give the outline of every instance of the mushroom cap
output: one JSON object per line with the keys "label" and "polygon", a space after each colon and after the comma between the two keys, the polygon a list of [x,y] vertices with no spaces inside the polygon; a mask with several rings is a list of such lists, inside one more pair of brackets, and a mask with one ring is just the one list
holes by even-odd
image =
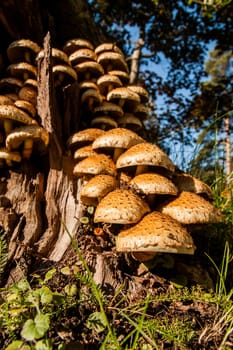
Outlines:
{"label": "mushroom cap", "polygon": [[49,143],[49,135],[47,131],[43,128],[37,125],[26,125],[14,129],[12,132],[10,132],[6,138],[6,146],[8,150],[11,150],[16,149],[20,146],[23,141],[27,139],[31,139],[35,142],[39,142],[43,143],[44,146],[47,147]]}
{"label": "mushroom cap", "polygon": [[71,149],[77,148],[76,149],[92,143],[95,139],[101,135],[102,135],[106,132],[104,130],[97,128],[88,128],[83,130],[82,130],[75,133],[71,135],[67,141],[67,147]]}
{"label": "mushroom cap", "polygon": [[141,103],[145,103],[148,102],[149,98],[149,94],[147,90],[143,87],[139,85],[129,85],[126,87],[136,93],[140,96],[140,101]]}
{"label": "mushroom cap", "polygon": [[[93,61],[85,61],[74,66],[75,71],[78,73],[79,78],[85,77],[85,76],[87,73],[91,75],[92,78],[97,78],[101,75],[104,74],[104,70],[102,66],[97,62]],[[82,80],[81,78],[80,80]]]}
{"label": "mushroom cap", "polygon": [[106,101],[103,101],[100,105],[95,107],[93,110],[93,114],[96,116],[105,114],[110,116],[114,118],[115,117],[117,118],[123,116],[124,113],[122,108],[118,105],[114,103]]}
{"label": "mushroom cap", "polygon": [[73,52],[69,57],[69,59],[72,65],[76,65],[83,62],[88,61],[96,61],[97,57],[95,53],[92,49],[86,48],[82,48]]}
{"label": "mushroom cap", "polygon": [[79,38],[75,38],[67,41],[63,47],[63,50],[68,56],[72,54],[73,52],[82,48],[87,48],[91,50],[94,50],[94,45],[93,47],[92,43],[85,39]]}
{"label": "mushroom cap", "polygon": [[37,68],[31,64],[26,62],[20,62],[18,63],[14,63],[8,66],[7,69],[7,73],[12,76],[18,78],[25,80],[24,78],[24,74],[28,75],[27,80],[29,77],[33,79],[37,79]]}
{"label": "mushroom cap", "polygon": [[92,178],[82,187],[81,192],[81,201],[86,205],[97,206],[98,202],[105,196],[116,188],[118,184],[116,178],[110,175],[102,174],[98,175],[97,175]]}
{"label": "mushroom cap", "polygon": [[97,153],[92,149],[92,145],[90,144],[91,145],[84,146],[80,148],[79,148],[74,152],[73,157],[76,162],[81,161],[81,160],[90,156],[96,155]]}
{"label": "mushroom cap", "polygon": [[7,161],[21,162],[22,159],[20,154],[18,153],[20,152],[15,152],[15,151],[13,152],[8,150],[7,148],[3,147],[4,148],[0,148],[0,159],[3,159]]}
{"label": "mushroom cap", "polygon": [[170,172],[174,172],[175,168],[174,164],[168,156],[156,145],[148,142],[143,143],[139,144],[133,146],[127,150],[122,154],[120,156],[117,160],[116,167],[119,169],[135,166],[142,165],[151,166],[160,168],[164,168]]}
{"label": "mushroom cap", "polygon": [[156,173],[144,173],[136,176],[130,181],[129,186],[136,190],[137,191],[146,195],[153,194],[162,194],[177,195],[178,191],[177,187],[175,186],[173,182],[164,176],[160,175]]}
{"label": "mushroom cap", "polygon": [[2,78],[0,81],[0,89],[1,93],[16,93],[23,85],[24,84],[22,80],[18,78],[14,77],[5,77],[7,78]]}
{"label": "mushroom cap", "polygon": [[95,53],[98,55],[104,52],[109,52],[107,51],[114,52],[121,54],[124,58],[124,54],[120,48],[114,43],[109,43],[109,42],[107,43],[103,43],[99,45],[95,48]]}
{"label": "mushroom cap", "polygon": [[0,119],[9,119],[14,120],[23,124],[36,124],[36,121],[33,119],[26,113],[20,109],[13,105],[0,105]]}
{"label": "mushroom cap", "polygon": [[135,116],[136,116],[141,120],[146,120],[148,117],[149,112],[148,110],[148,106],[145,105],[141,103],[139,104],[137,104],[136,107],[135,107],[133,112]]}
{"label": "mushroom cap", "polygon": [[147,203],[142,200],[139,196],[135,194],[131,191],[127,189],[115,189],[107,194],[99,203],[96,209],[94,216],[94,223],[99,222],[115,224],[131,224],[136,223],[147,213],[151,211]]}
{"label": "mushroom cap", "polygon": [[36,109],[34,105],[30,102],[26,100],[22,99],[17,99],[14,103],[15,106],[21,110],[27,113],[30,117],[35,118],[36,114]]}
{"label": "mushroom cap", "polygon": [[201,195],[205,195],[208,199],[213,199],[214,195],[212,189],[205,183],[199,179],[189,174],[183,173],[179,174],[175,173],[173,177],[173,180],[180,192],[183,191],[193,192]]}
{"label": "mushroom cap", "polygon": [[[102,98],[98,90],[90,88],[83,92],[81,96],[81,103],[84,104],[88,104],[88,101],[92,100],[94,105],[98,105],[101,103],[102,99]],[[92,108],[93,106],[93,105],[91,106]]]}
{"label": "mushroom cap", "polygon": [[19,40],[14,41],[8,46],[7,51],[7,56],[9,60],[11,63],[15,63],[25,61],[25,53],[28,52],[33,61],[35,60],[36,56],[39,52],[41,50],[40,46],[36,43],[28,39],[21,39]]}
{"label": "mushroom cap", "polygon": [[112,160],[111,158],[106,155],[102,154],[98,154],[96,155],[90,156],[82,160],[75,165],[73,172],[74,175],[78,177],[87,176],[94,176],[100,174],[105,174],[109,175],[116,176],[116,169],[115,164]]}
{"label": "mushroom cap", "polygon": [[119,87],[110,91],[107,95],[107,101],[111,101],[114,102],[122,100],[130,101],[135,105],[139,103],[140,103],[140,98],[138,94],[132,91],[126,87]]}
{"label": "mushroom cap", "polygon": [[31,102],[36,108],[37,102],[37,95],[38,97],[37,89],[32,87],[28,85],[24,85],[19,91],[18,95],[19,99]]}
{"label": "mushroom cap", "polygon": [[[56,48],[52,48],[51,51],[51,57],[52,65],[57,65],[64,64],[70,66],[71,64],[69,58],[66,53],[61,50]],[[44,56],[44,50],[41,50],[38,54],[36,60],[37,58],[37,61],[42,59]]]}
{"label": "mushroom cap", "polygon": [[102,65],[106,73],[110,70],[117,69],[122,70],[128,73],[129,71],[128,65],[127,64],[122,54],[115,52],[110,51],[106,51],[101,53],[97,56],[97,62]]}
{"label": "mushroom cap", "polygon": [[116,238],[116,251],[133,252],[159,252],[185,254],[194,254],[195,248],[191,235],[188,232],[179,222],[167,215],[154,211],[144,216],[140,222],[128,229],[122,230]]}
{"label": "mushroom cap", "polygon": [[118,126],[117,122],[112,118],[108,116],[104,115],[103,116],[99,116],[92,119],[91,122],[91,126],[94,127],[100,128],[106,130],[108,130],[113,128],[117,128]]}
{"label": "mushroom cap", "polygon": [[126,128],[132,130],[136,132],[142,129],[143,125],[140,119],[135,116],[134,114],[130,113],[124,113],[124,116],[121,117],[117,119],[118,126],[121,127]]}
{"label": "mushroom cap", "polygon": [[123,85],[127,85],[129,83],[130,77],[128,73],[124,71],[120,70],[110,70],[109,72],[108,70],[108,75],[110,75],[117,76],[121,81]]}
{"label": "mushroom cap", "polygon": [[122,83],[120,79],[116,76],[108,74],[105,74],[98,78],[97,82],[97,86],[98,86],[101,93],[102,94],[105,96],[106,96],[108,92],[108,89],[111,85],[112,89],[118,87],[122,86]]}
{"label": "mushroom cap", "polygon": [[9,96],[5,95],[0,95],[0,105],[13,105],[14,103],[14,102]]}
{"label": "mushroom cap", "polygon": [[123,128],[115,128],[105,132],[104,134],[96,138],[91,147],[95,150],[102,151],[110,149],[118,148],[122,148],[127,149],[131,147],[136,144],[145,142],[144,139],[131,130],[130,130]]}
{"label": "mushroom cap", "polygon": [[60,64],[52,67],[52,71],[53,75],[55,81],[59,81],[61,85],[65,86],[74,82],[78,79],[76,71],[71,67],[67,65],[64,65]]}
{"label": "mushroom cap", "polygon": [[190,192],[186,191],[182,191],[178,197],[158,207],[157,210],[172,217],[178,221],[183,224],[194,224],[217,223],[223,221],[223,217],[219,209],[212,205],[211,203],[195,193]]}
{"label": "mushroom cap", "polygon": [[98,90],[98,87],[96,83],[88,80],[85,80],[79,83],[79,87],[81,92],[82,93],[87,90],[89,89],[93,89]]}

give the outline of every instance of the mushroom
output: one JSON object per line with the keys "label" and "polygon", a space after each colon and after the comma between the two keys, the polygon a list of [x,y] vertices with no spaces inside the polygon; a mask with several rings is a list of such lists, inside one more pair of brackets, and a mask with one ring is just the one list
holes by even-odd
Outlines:
{"label": "mushroom", "polygon": [[131,147],[136,144],[145,142],[143,138],[142,138],[134,132],[130,130],[123,128],[115,128],[105,132],[104,134],[96,138],[92,145],[92,147],[95,151],[110,154],[108,153],[112,154],[113,161],[115,162],[120,155],[122,153],[127,149]]}
{"label": "mushroom", "polygon": [[100,128],[104,130],[108,130],[113,128],[117,128],[118,126],[117,122],[112,118],[108,116],[102,115],[104,116],[99,116],[92,119],[91,122],[91,126],[94,127]]}
{"label": "mushroom", "polygon": [[128,85],[127,88],[132,91],[136,93],[140,96],[140,102],[143,104],[147,103],[149,99],[149,94],[147,90],[143,87],[139,85]]}
{"label": "mushroom", "polygon": [[192,255],[195,251],[195,246],[192,238],[185,227],[182,226],[179,222],[167,215],[154,211],[144,216],[136,225],[121,231],[116,238],[116,250],[120,252],[129,252],[133,253],[135,257],[141,260],[141,256],[140,253],[147,253],[143,258],[144,261],[150,259],[158,253],[167,253],[188,254]]}
{"label": "mushroom", "polygon": [[90,156],[84,159],[79,162],[74,166],[73,173],[76,177],[80,177],[89,178],[96,175],[101,174],[105,174],[109,175],[116,176],[116,168],[114,163],[111,158],[104,154],[99,154],[91,156]]}
{"label": "mushroom", "polygon": [[218,223],[223,221],[223,217],[219,209],[212,205],[210,202],[206,200],[198,194],[186,191],[182,191],[177,198],[168,201],[168,202],[157,207],[157,210],[172,217],[178,221],[183,224],[197,224]]}
{"label": "mushroom", "polygon": [[122,83],[120,79],[116,76],[108,74],[103,74],[97,81],[97,85],[102,95],[107,96],[108,92],[117,87],[121,87],[122,85]]}
{"label": "mushroom", "polygon": [[36,56],[39,52],[41,50],[40,46],[36,43],[28,39],[21,39],[19,40],[14,41],[8,46],[7,51],[7,56],[10,62],[13,63],[21,62],[34,63]]}
{"label": "mushroom", "polygon": [[115,189],[107,194],[105,197],[103,197],[96,208],[94,216],[94,222],[96,223],[100,222],[104,223],[117,224],[134,224],[138,222],[147,213],[151,211],[147,203],[138,196],[131,191],[127,189]]}
{"label": "mushroom", "polygon": [[14,103],[14,102],[9,96],[5,95],[0,95],[0,105],[13,105]]}
{"label": "mushroom", "polygon": [[126,87],[119,87],[110,91],[107,95],[107,101],[113,102],[116,103],[126,111],[130,111],[129,112],[133,111],[136,106],[136,105],[140,103],[140,98],[138,94],[130,90]]}
{"label": "mushroom", "polygon": [[74,66],[80,63],[87,61],[96,61],[97,57],[95,53],[92,49],[86,48],[82,48],[73,52],[69,57],[70,63],[71,61],[72,66]]}
{"label": "mushroom", "polygon": [[38,147],[39,153],[44,153],[44,151],[48,145],[49,143],[49,135],[47,131],[43,128],[37,125],[25,125],[27,126],[22,126],[14,129],[11,133],[9,133],[6,139],[6,146],[9,151],[17,149],[23,144],[22,157],[28,159],[30,158],[32,153],[34,144],[38,144]]}
{"label": "mushroom", "polygon": [[[69,58],[66,53],[61,50],[56,48],[52,48],[51,51],[51,62],[52,66],[59,65],[61,64],[70,66],[71,64]],[[36,60],[38,61],[44,58],[44,50],[41,50],[38,54]]]}
{"label": "mushroom", "polygon": [[74,152],[74,150],[82,147],[88,145],[92,144],[93,141],[98,137],[104,133],[105,133],[105,131],[101,129],[97,128],[89,128],[82,130],[75,133],[71,135],[67,141],[67,148],[71,150],[71,152]]}
{"label": "mushroom", "polygon": [[84,146],[80,148],[79,148],[75,151],[73,155],[73,159],[77,162],[78,162],[90,156],[96,155],[97,153],[92,149],[92,145],[90,144],[91,145]]}
{"label": "mushroom", "polygon": [[136,176],[130,180],[129,185],[132,189],[136,190],[137,192],[146,196],[147,201],[149,205],[153,205],[157,196],[161,197],[163,195],[175,196],[179,193],[177,188],[172,181],[165,177],[161,175],[154,173],[143,173]]}
{"label": "mushroom", "polygon": [[135,107],[133,112],[135,116],[139,118],[141,120],[146,120],[148,117],[148,107],[145,105],[140,103]]}
{"label": "mushroom", "polygon": [[97,56],[97,62],[104,68],[104,72],[107,73],[110,71],[115,69],[124,71],[128,73],[129,71],[128,67],[123,55],[117,52],[106,51],[101,53]]}
{"label": "mushroom", "polygon": [[103,115],[107,115],[111,117],[116,118],[123,116],[124,113],[122,108],[118,105],[114,103],[106,101],[103,101],[100,105],[95,107],[93,110],[93,115],[96,116]]}
{"label": "mushroom", "polygon": [[162,173],[163,175],[170,176],[175,170],[175,166],[169,157],[156,145],[148,142],[144,142],[133,146],[127,150],[117,159],[116,166],[118,170],[125,169],[132,169],[136,168],[135,175],[137,175],[144,172],[148,172],[148,168],[156,169],[156,172]]}
{"label": "mushroom", "polygon": [[0,150],[0,167],[3,167],[4,165],[4,161],[8,166],[12,166],[14,162],[21,162],[21,155],[17,152],[12,152],[5,148],[6,147],[1,147]]}
{"label": "mushroom", "polygon": [[19,90],[22,88],[23,84],[24,84],[22,80],[15,77],[6,77],[1,79],[0,80],[0,92],[5,94],[6,93],[14,93],[18,94]]}
{"label": "mushroom", "polygon": [[214,196],[212,189],[205,183],[199,179],[189,174],[185,173],[181,172],[183,173],[175,173],[173,176],[173,180],[180,192],[184,191],[193,192],[203,196],[207,199],[212,200]]}
{"label": "mushroom", "polygon": [[95,106],[100,104],[102,100],[102,98],[98,90],[89,88],[91,89],[88,89],[84,92],[82,93],[81,100],[82,105],[86,105],[85,106],[87,110],[92,111]]}
{"label": "mushroom", "polygon": [[1,121],[2,119],[4,128],[6,135],[12,130],[14,122],[22,124],[36,124],[36,121],[32,119],[29,115],[15,106],[13,105],[0,105],[0,119]]}
{"label": "mushroom", "polygon": [[92,178],[82,187],[81,192],[81,200],[85,205],[90,206],[94,206],[96,207],[101,199],[106,196],[109,192],[113,191],[117,187],[118,183],[115,177],[114,177],[110,175],[103,174],[99,174],[101,175],[97,175]]}
{"label": "mushroom", "polygon": [[10,76],[22,79],[24,81],[30,78],[35,79],[37,79],[37,68],[31,64],[26,62],[21,62],[17,63],[14,63],[8,66],[7,68],[7,72]]}
{"label": "mushroom", "polygon": [[124,86],[128,84],[130,79],[130,77],[128,73],[124,71],[118,70],[110,70],[112,71],[108,71],[108,75],[112,75],[117,77],[119,78],[123,85]]}
{"label": "mushroom", "polygon": [[103,73],[104,75],[104,70],[102,66],[97,62],[93,61],[85,61],[74,66],[74,68],[78,75],[79,79],[79,81],[87,80],[91,80],[96,81]]}
{"label": "mushroom", "polygon": [[67,65],[63,65],[59,64],[52,67],[52,70],[54,82],[55,87],[58,86],[66,86],[73,83],[78,79],[76,71],[71,67]]}
{"label": "mushroom", "polygon": [[137,118],[134,114],[130,113],[123,113],[125,114],[121,117],[117,119],[118,126],[124,128],[126,128],[132,130],[136,132],[138,132],[142,129],[143,125],[139,118]]}
{"label": "mushroom", "polygon": [[29,115],[30,117],[35,118],[36,114],[36,109],[34,105],[30,102],[26,100],[21,99],[17,99],[14,103],[15,106]]}
{"label": "mushroom", "polygon": [[79,38],[75,38],[67,41],[63,47],[63,51],[69,56],[74,52],[78,50],[83,48],[87,48],[91,50],[94,50],[94,45],[93,47],[92,43],[85,39]]}
{"label": "mushroom", "polygon": [[110,42],[106,43],[103,43],[99,45],[95,48],[95,51],[96,55],[99,55],[104,52],[115,52],[119,54],[123,57],[124,57],[124,54],[120,48],[114,43],[109,43]]}
{"label": "mushroom", "polygon": [[37,102],[38,88],[38,84],[37,80],[33,79],[27,79],[24,83],[22,87],[20,89],[18,93],[19,99],[25,100],[31,102],[36,108]]}

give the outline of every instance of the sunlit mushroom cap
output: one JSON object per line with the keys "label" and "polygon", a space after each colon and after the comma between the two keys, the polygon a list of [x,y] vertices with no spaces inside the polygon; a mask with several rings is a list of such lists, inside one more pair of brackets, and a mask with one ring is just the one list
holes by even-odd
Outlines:
{"label": "sunlit mushroom cap", "polygon": [[0,105],[13,105],[14,103],[14,102],[9,96],[5,95],[0,95]]}
{"label": "sunlit mushroom cap", "polygon": [[91,75],[90,76],[91,78],[95,78],[97,79],[100,75],[104,74],[104,70],[102,66],[97,62],[93,61],[85,61],[74,66],[75,71],[78,73],[79,80],[88,79],[87,76]]}
{"label": "sunlit mushroom cap", "polygon": [[59,84],[64,86],[70,84],[74,83],[78,79],[76,71],[71,67],[67,65],[66,65],[58,64],[60,65],[55,65],[52,67],[52,71],[54,79],[54,81],[59,83]]}
{"label": "sunlit mushroom cap", "polygon": [[136,223],[147,213],[151,211],[147,203],[138,196],[131,191],[126,189],[116,189],[113,191],[108,193],[99,203],[96,209],[94,217],[94,222],[99,222],[115,224],[131,224]]}
{"label": "sunlit mushroom cap", "polygon": [[118,169],[141,165],[162,168],[166,169],[171,172],[174,172],[175,168],[174,164],[168,156],[156,145],[148,142],[144,142],[133,146],[124,152],[118,159],[116,165]]}
{"label": "sunlit mushroom cap", "polygon": [[3,147],[4,148],[0,148],[0,161],[3,160],[7,162],[9,166],[10,163],[11,165],[11,162],[21,162],[22,159],[20,153],[15,151],[9,151],[7,148]]}
{"label": "sunlit mushroom cap", "polygon": [[134,226],[126,230],[122,230],[116,238],[116,247],[117,251],[130,252],[159,252],[185,254],[194,254],[195,248],[192,238],[185,228],[179,222],[167,215],[154,211],[144,216],[144,218]]}
{"label": "sunlit mushroom cap", "polygon": [[[7,69],[7,73],[12,76],[24,80],[29,79],[27,78],[37,79],[37,68],[31,64],[26,62],[20,62],[18,63],[14,63],[8,66]],[[26,75],[26,79],[25,77]]]}
{"label": "sunlit mushroom cap", "polygon": [[97,56],[97,62],[102,65],[106,73],[110,70],[116,69],[118,70],[122,70],[128,73],[129,70],[126,62],[123,55],[122,54],[115,52],[106,51],[101,53]]}
{"label": "sunlit mushroom cap", "polygon": [[67,142],[67,147],[71,149],[77,148],[76,149],[92,143],[95,139],[101,135],[102,135],[106,132],[104,130],[97,128],[88,128],[83,130],[82,130],[75,133],[70,136]]}
{"label": "sunlit mushroom cap", "polygon": [[131,130],[130,130],[123,128],[115,128],[105,132],[104,134],[96,138],[92,145],[92,146],[94,150],[103,151],[104,149],[113,148],[122,148],[127,149],[139,143],[145,142],[144,139]]}
{"label": "sunlit mushroom cap", "polygon": [[120,100],[124,100],[128,102],[131,102],[131,105],[135,105],[139,103],[140,103],[140,98],[138,94],[132,91],[126,87],[119,87],[110,91],[107,95],[107,101],[115,102],[119,102]]}
{"label": "sunlit mushroom cap", "polygon": [[94,176],[100,174],[105,174],[109,175],[116,176],[116,169],[115,164],[111,158],[106,155],[102,154],[98,154],[96,155],[90,156],[82,160],[75,165],[73,172],[74,175],[78,177],[85,177]]}
{"label": "sunlit mushroom cap", "polygon": [[0,119],[10,119],[18,122],[24,124],[35,124],[36,122],[26,113],[15,106],[11,105],[0,105]]}
{"label": "sunlit mushroom cap", "polygon": [[[43,128],[37,125],[26,125],[14,129],[14,130],[9,133],[6,139],[6,145],[7,149],[11,150],[19,148],[23,141],[27,139],[31,139],[35,143],[43,143],[45,149],[48,146],[49,142],[49,135],[47,131]],[[39,148],[42,149],[43,147]]]}
{"label": "sunlit mushroom cap", "polygon": [[149,98],[149,94],[147,90],[143,87],[139,85],[129,85],[126,87],[136,93],[140,96],[141,103],[145,103],[148,102]]}
{"label": "sunlit mushroom cap", "polygon": [[116,178],[110,175],[97,175],[92,178],[82,187],[81,192],[81,201],[86,205],[97,206],[98,202],[105,196],[116,188],[118,184]]}
{"label": "sunlit mushroom cap", "polygon": [[[39,52],[41,50],[40,46],[36,43],[28,39],[21,39],[19,40],[14,41],[8,46],[7,51],[7,56],[9,60],[11,63],[24,62],[30,62],[30,61],[34,62],[36,56]],[[26,55],[27,56],[28,54],[29,58],[27,59]]]}
{"label": "sunlit mushroom cap", "polygon": [[106,74],[105,74],[98,78],[97,82],[97,86],[98,86],[101,93],[101,95],[102,93],[105,97],[109,91],[109,87],[111,87],[111,89],[122,86],[122,82],[121,81],[117,76]]}
{"label": "sunlit mushroom cap", "polygon": [[205,183],[199,179],[189,174],[183,173],[179,174],[175,173],[173,177],[173,180],[180,192],[183,191],[193,192],[201,195],[205,196],[210,199],[213,199],[213,192],[211,188]]}
{"label": "sunlit mushroom cap", "polygon": [[14,77],[8,77],[0,79],[0,92],[3,93],[12,93],[18,92],[18,91],[23,85],[24,84],[22,80],[18,78]]}
{"label": "sunlit mushroom cap", "polygon": [[72,54],[73,52],[82,48],[87,48],[91,50],[94,50],[94,47],[91,42],[85,39],[79,38],[75,38],[67,41],[63,47],[63,50],[68,56]]}
{"label": "sunlit mushroom cap", "polygon": [[95,48],[95,53],[98,55],[104,52],[114,52],[118,53],[124,57],[124,55],[121,49],[114,43],[103,43],[99,45]]}
{"label": "sunlit mushroom cap", "polygon": [[27,113],[30,117],[35,118],[36,114],[36,109],[34,105],[29,101],[22,99],[17,99],[14,103],[15,106],[21,110]]}
{"label": "sunlit mushroom cap", "polygon": [[156,173],[143,173],[136,176],[130,181],[129,186],[141,193],[146,195],[153,194],[162,194],[177,195],[178,191],[177,187],[175,186],[173,182],[164,176],[160,175]]}
{"label": "sunlit mushroom cap", "polygon": [[167,203],[162,205],[157,208],[159,211],[172,217],[178,221],[183,224],[198,224],[217,223],[223,221],[223,217],[219,209],[212,205],[211,203],[200,196],[194,193],[186,191],[182,191],[178,197],[172,200]]}
{"label": "sunlit mushroom cap", "polygon": [[140,119],[135,116],[131,113],[123,113],[125,114],[121,117],[117,119],[118,126],[120,127],[127,128],[136,132],[137,132],[142,129],[143,125]]}
{"label": "sunlit mushroom cap", "polygon": [[118,77],[121,81],[123,85],[127,85],[129,83],[130,77],[128,73],[124,71],[120,70],[110,70],[109,72],[108,70],[108,75],[113,75]]}
{"label": "sunlit mushroom cap", "polygon": [[83,62],[88,61],[96,61],[97,57],[94,51],[90,49],[86,48],[82,48],[82,49],[77,50],[72,53],[69,57],[69,59],[72,65],[76,65]]}
{"label": "sunlit mushroom cap", "polygon": [[74,152],[73,156],[74,160],[78,162],[79,161],[84,160],[82,159],[98,154],[92,149],[92,145],[90,144],[91,145],[84,146],[80,148],[79,148]]}

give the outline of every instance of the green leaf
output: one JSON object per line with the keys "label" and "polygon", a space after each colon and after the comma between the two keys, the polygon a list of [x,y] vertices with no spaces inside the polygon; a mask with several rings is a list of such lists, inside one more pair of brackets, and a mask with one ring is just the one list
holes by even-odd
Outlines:
{"label": "green leaf", "polygon": [[52,344],[50,340],[48,339],[44,339],[37,341],[35,346],[35,350],[52,350],[53,348],[52,349]]}
{"label": "green leaf", "polygon": [[49,316],[47,315],[40,314],[36,315],[35,319],[30,319],[26,321],[21,332],[21,336],[25,339],[29,341],[42,338],[45,334],[49,328]]}
{"label": "green leaf", "polygon": [[43,281],[48,281],[52,278],[56,271],[56,269],[52,269],[48,271],[45,276],[45,280]]}
{"label": "green leaf", "polygon": [[53,298],[53,294],[52,292],[48,287],[44,286],[43,287],[39,289],[40,300],[42,304],[48,304],[52,302]]}
{"label": "green leaf", "polygon": [[105,330],[106,326],[106,322],[104,314],[101,312],[93,312],[88,318],[86,325],[89,329],[92,329],[98,333],[99,333]]}
{"label": "green leaf", "polygon": [[14,341],[10,344],[9,344],[5,350],[20,350],[23,344],[23,341],[17,340],[15,341]]}

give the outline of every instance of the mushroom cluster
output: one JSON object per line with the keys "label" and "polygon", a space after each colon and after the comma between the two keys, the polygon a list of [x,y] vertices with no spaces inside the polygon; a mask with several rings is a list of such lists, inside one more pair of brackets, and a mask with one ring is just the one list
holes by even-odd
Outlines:
{"label": "mushroom cluster", "polygon": [[0,80],[0,140],[1,144],[0,149],[0,166],[6,165],[11,166],[16,162],[20,162],[22,158],[29,159],[35,147],[40,152],[44,152],[49,142],[49,136],[46,130],[39,125],[39,119],[37,113],[37,98],[38,90],[36,58],[41,49],[36,43],[28,39],[21,39],[13,42],[8,46],[6,54],[9,64],[6,69],[5,74]]}

